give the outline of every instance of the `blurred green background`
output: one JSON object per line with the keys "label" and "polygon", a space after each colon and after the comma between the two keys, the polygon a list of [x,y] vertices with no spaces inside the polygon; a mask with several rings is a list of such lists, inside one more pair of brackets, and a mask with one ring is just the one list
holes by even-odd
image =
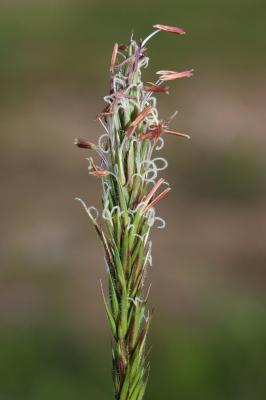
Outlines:
{"label": "blurred green background", "polygon": [[144,75],[151,82],[157,69],[195,68],[195,78],[171,83],[171,96],[160,96],[161,117],[167,118],[178,108],[179,114],[172,127],[191,134],[191,142],[168,138],[162,154],[169,159],[169,168],[165,174],[173,189],[166,201],[159,206],[160,213],[167,221],[167,230],[153,232],[154,264],[148,277],[153,283],[150,304],[155,306],[155,315],[150,339],[152,368],[146,399],[262,400],[266,398],[266,295],[266,249],[265,245],[266,225],[265,114],[266,2],[258,0],[166,0],[162,1],[38,0],[0,0],[0,123],[1,145],[0,173],[1,181],[0,361],[0,400],[47,400],[112,399],[110,341],[99,288],[99,278],[106,280],[101,247],[82,209],[73,199],[78,195],[91,204],[99,204],[99,182],[88,176],[85,154],[73,147],[73,137],[84,136],[95,141],[101,130],[94,117],[103,107],[102,98],[108,87],[108,71],[113,42],[126,42],[133,29],[137,37],[145,37],[156,23],[181,26],[189,33],[181,38],[163,32],[149,43],[150,66]]}

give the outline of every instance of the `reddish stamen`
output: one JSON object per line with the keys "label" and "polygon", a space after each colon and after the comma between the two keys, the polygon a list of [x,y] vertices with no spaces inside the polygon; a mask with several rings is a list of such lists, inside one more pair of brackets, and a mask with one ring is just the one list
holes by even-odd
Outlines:
{"label": "reddish stamen", "polygon": [[152,129],[150,129],[144,134],[138,137],[138,140],[143,141],[141,140],[149,139],[153,139],[156,144],[162,132],[162,126],[160,123],[159,125],[155,125],[150,127]]}
{"label": "reddish stamen", "polygon": [[110,71],[113,75],[115,66],[117,55],[118,49],[118,45],[116,42],[113,49],[111,60]]}
{"label": "reddish stamen", "polygon": [[135,131],[137,127],[145,118],[150,112],[152,110],[152,106],[150,105],[148,106],[140,112],[133,122],[130,125],[127,129],[126,132],[128,136],[131,136]]}
{"label": "reddish stamen", "polygon": [[143,86],[144,91],[151,92],[164,93],[169,94],[168,89],[168,88],[162,85],[155,84],[151,82],[147,82],[147,84]]}
{"label": "reddish stamen", "polygon": [[164,133],[167,134],[173,135],[175,136],[184,137],[188,139],[190,139],[190,136],[187,134],[182,133],[166,129],[164,129]]}
{"label": "reddish stamen", "polygon": [[169,186],[168,188],[167,188],[161,193],[152,201],[145,207],[143,211],[144,211],[144,213],[154,206],[156,204],[163,198],[164,198],[171,189]]}
{"label": "reddish stamen", "polygon": [[146,197],[145,202],[144,208],[146,207],[153,196],[161,185],[163,184],[164,180],[165,179],[160,178],[150,191]]}
{"label": "reddish stamen", "polygon": [[177,34],[181,34],[181,35],[186,33],[182,28],[170,26],[159,24],[155,24],[157,25],[153,25],[153,27],[160,30],[169,32]]}
{"label": "reddish stamen", "polygon": [[180,72],[176,71],[172,71],[162,70],[157,72],[157,74],[161,75],[159,79],[165,81],[178,79],[183,78],[188,78],[192,76],[193,76],[193,70],[194,69]]}
{"label": "reddish stamen", "polygon": [[95,143],[90,142],[86,139],[82,138],[75,138],[74,143],[77,147],[85,149],[94,150],[98,147],[94,144]]}
{"label": "reddish stamen", "polygon": [[91,170],[90,174],[97,177],[102,177],[106,176],[110,174],[110,172],[106,170],[96,169],[98,170],[92,171]]}

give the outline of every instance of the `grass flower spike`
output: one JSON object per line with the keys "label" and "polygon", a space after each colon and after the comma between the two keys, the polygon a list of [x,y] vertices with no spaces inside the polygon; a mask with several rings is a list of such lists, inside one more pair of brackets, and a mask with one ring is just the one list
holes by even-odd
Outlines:
{"label": "grass flower spike", "polygon": [[[150,232],[153,227],[163,228],[165,224],[164,220],[156,215],[155,205],[169,193],[170,187],[158,174],[167,167],[167,161],[156,154],[164,147],[164,135],[189,138],[187,134],[176,132],[169,129],[168,122],[159,119],[155,94],[168,92],[168,88],[162,84],[166,81],[191,76],[192,72],[159,71],[159,80],[155,83],[142,81],[141,71],[149,65],[145,46],[152,36],[162,31],[170,32],[180,35],[186,33],[180,28],[156,24],[155,31],[142,41],[135,41],[132,37],[128,44],[122,45],[115,44],[112,53],[110,67],[111,80],[109,94],[104,97],[105,107],[97,116],[103,133],[95,144],[84,138],[76,139],[75,144],[86,151],[94,152],[95,156],[88,158],[90,174],[102,181],[102,211],[100,212],[94,207],[89,207],[80,199],[103,245],[108,279],[108,294],[103,296],[107,316],[110,323],[112,338],[112,364],[115,400],[141,400],[144,395],[149,372],[146,347],[147,337],[152,315],[147,308],[149,290],[145,289],[145,281],[149,267],[152,262]],[[97,156],[98,162],[94,162]]]}

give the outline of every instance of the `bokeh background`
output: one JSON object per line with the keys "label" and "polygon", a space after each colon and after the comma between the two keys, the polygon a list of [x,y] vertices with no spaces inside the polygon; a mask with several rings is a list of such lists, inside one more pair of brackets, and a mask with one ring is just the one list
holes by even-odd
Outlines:
{"label": "bokeh background", "polygon": [[160,213],[168,222],[166,231],[153,231],[153,266],[148,277],[153,283],[150,304],[156,307],[150,340],[152,368],[146,399],[263,400],[266,396],[266,293],[266,249],[265,244],[266,226],[265,113],[266,63],[266,3],[262,0],[147,0],[143,1],[59,0],[0,0],[0,122],[1,144],[0,173],[1,180],[0,365],[0,400],[106,400],[112,398],[110,340],[99,288],[99,279],[105,280],[102,249],[83,210],[73,197],[79,196],[92,205],[99,204],[99,182],[87,174],[86,154],[73,146],[74,136],[85,136],[95,141],[101,130],[94,117],[104,107],[102,98],[108,88],[108,71],[113,42],[126,42],[133,29],[137,37],[145,37],[156,23],[181,26],[189,33],[181,38],[163,32],[149,43],[151,65],[144,78],[152,81],[157,69],[195,69],[195,78],[171,83],[171,96],[160,96],[161,117],[167,118],[178,108],[179,114],[172,127],[191,134],[191,142],[168,137],[162,154],[169,159],[169,168],[165,174],[173,189],[170,196],[159,206]]}

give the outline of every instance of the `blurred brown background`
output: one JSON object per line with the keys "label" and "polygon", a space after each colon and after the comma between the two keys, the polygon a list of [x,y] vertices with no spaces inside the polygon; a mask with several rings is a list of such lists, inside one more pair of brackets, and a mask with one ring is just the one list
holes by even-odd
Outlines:
{"label": "blurred brown background", "polygon": [[189,33],[181,38],[163,32],[149,43],[150,66],[143,77],[152,81],[156,70],[195,68],[195,78],[171,83],[171,96],[160,96],[161,117],[167,118],[178,108],[179,114],[171,127],[192,134],[190,142],[169,137],[161,154],[169,159],[169,167],[164,175],[172,184],[172,193],[159,207],[160,215],[167,220],[167,230],[153,232],[153,264],[149,277],[152,282],[151,304],[156,310],[150,341],[152,348],[152,371],[146,399],[262,400],[266,397],[265,361],[266,351],[265,286],[266,247],[265,96],[266,3],[259,0],[209,1],[183,0],[145,1],[39,0],[34,1],[0,0],[0,78],[1,190],[0,391],[0,400],[34,400],[111,399],[110,355],[108,330],[99,289],[99,279],[106,279],[101,247],[83,210],[74,199],[77,195],[92,205],[99,205],[100,184],[87,174],[86,154],[73,146],[74,136],[85,136],[94,141],[102,131],[94,117],[103,107],[103,97],[108,89],[108,69],[113,42],[127,42],[133,28],[136,37],[145,37],[156,23],[181,26]]}

